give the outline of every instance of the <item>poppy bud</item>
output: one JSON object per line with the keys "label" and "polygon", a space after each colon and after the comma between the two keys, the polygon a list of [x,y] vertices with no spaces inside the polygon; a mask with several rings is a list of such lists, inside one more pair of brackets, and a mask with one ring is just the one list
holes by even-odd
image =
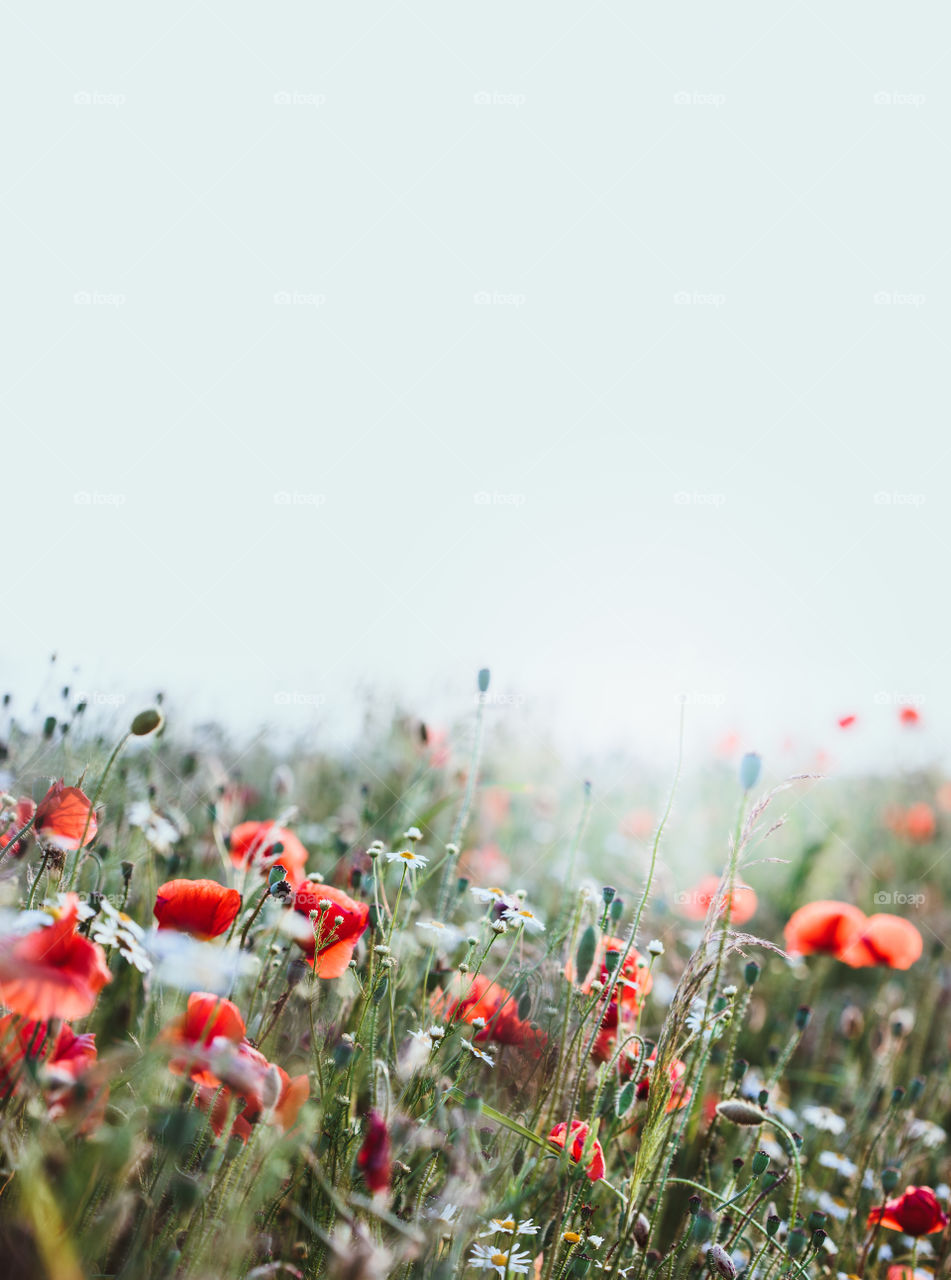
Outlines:
{"label": "poppy bud", "polygon": [[748,1061],[742,1058],[735,1061],[733,1067],[733,1077],[736,1082],[742,1081],[748,1069],[749,1065]]}
{"label": "poppy bud", "polygon": [[909,1104],[913,1104],[919,1100],[923,1092],[926,1082],[924,1078],[920,1076],[916,1076],[909,1085],[908,1094],[908,1098]]}
{"label": "poppy bud", "polygon": [[478,686],[479,692],[483,694],[487,692],[490,684],[490,668],[481,668],[478,674]]}
{"label": "poppy bud", "polygon": [[575,963],[578,980],[583,982],[592,968],[596,946],[596,935],[593,926],[588,925],[583,932],[576,951]]}
{"label": "poppy bud", "polygon": [[707,1254],[707,1258],[719,1274],[729,1280],[735,1280],[737,1273],[736,1267],[730,1256],[720,1244],[713,1244]]}
{"label": "poppy bud", "polygon": [[376,1111],[370,1110],[368,1117],[366,1136],[357,1157],[357,1165],[363,1172],[366,1183],[372,1192],[377,1193],[389,1190],[392,1168],[390,1153],[390,1141],[386,1125],[382,1117]]}
{"label": "poppy bud", "polygon": [[642,1250],[646,1249],[649,1238],[650,1230],[650,1222],[643,1213],[639,1213],[635,1221],[633,1228],[633,1233],[635,1241]]}
{"label": "poppy bud", "polygon": [[811,1242],[813,1249],[817,1252],[821,1249],[827,1236],[827,1233],[824,1229],[821,1228],[814,1230]]}
{"label": "poppy bud", "polygon": [[701,1198],[695,1194],[688,1199],[688,1211],[691,1216],[696,1216],[700,1209],[701,1205]]}
{"label": "poppy bud", "polygon": [[891,1104],[896,1105],[900,1103],[904,1097],[905,1093],[905,1088],[901,1086],[897,1086],[892,1090]]}
{"label": "poppy bud", "polygon": [[740,765],[740,782],[744,791],[750,791],[756,784],[760,776],[762,760],[760,756],[755,753],[748,753],[743,756]]}
{"label": "poppy bud", "polygon": [[612,886],[604,886],[602,889],[602,895],[605,905],[609,906],[616,896],[616,889]]}
{"label": "poppy bud", "polygon": [[800,1006],[797,1010],[795,1017],[795,1024],[798,1030],[803,1031],[809,1023],[812,1012],[811,1008],[807,1006]]}
{"label": "poppy bud", "polygon": [[156,709],[152,708],[138,713],[132,721],[130,731],[135,736],[147,736],[160,728],[163,723],[163,715]]}
{"label": "poppy bud", "polygon": [[619,1117],[623,1117],[633,1104],[635,1093],[635,1085],[633,1081],[629,1081],[623,1085],[617,1096],[615,1107],[616,1113]]}
{"label": "poppy bud", "polygon": [[755,960],[751,960],[746,965],[744,969],[744,978],[748,986],[753,986],[759,978],[761,970],[760,966]]}
{"label": "poppy bud", "polygon": [[716,1109],[717,1114],[734,1124],[742,1126],[757,1126],[763,1124],[766,1119],[765,1114],[758,1108],[739,1099],[728,1099],[717,1104]]}
{"label": "poppy bud", "polygon": [[619,921],[623,914],[624,908],[623,900],[619,898],[615,898],[610,907],[609,911],[611,919],[615,922]]}
{"label": "poppy bud", "polygon": [[767,1217],[765,1227],[768,1237],[771,1239],[775,1237],[781,1221],[778,1215],[772,1214]]}

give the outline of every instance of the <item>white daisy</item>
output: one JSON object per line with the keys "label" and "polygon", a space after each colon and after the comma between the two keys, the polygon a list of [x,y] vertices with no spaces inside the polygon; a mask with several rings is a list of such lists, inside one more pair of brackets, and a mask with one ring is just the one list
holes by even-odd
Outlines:
{"label": "white daisy", "polygon": [[857,1170],[857,1166],[845,1157],[837,1152],[825,1150],[818,1155],[818,1162],[822,1167],[833,1169],[843,1177],[852,1177]]}
{"label": "white daisy", "polygon": [[458,1205],[447,1201],[438,1211],[434,1210],[431,1215],[435,1220],[443,1222],[450,1225],[454,1223],[458,1216],[460,1209]]}
{"label": "white daisy", "polygon": [[947,1135],[944,1129],[933,1123],[924,1119],[914,1118],[908,1126],[908,1136],[914,1140],[920,1140],[926,1148],[933,1149],[939,1147],[946,1141]]}
{"label": "white daisy", "polygon": [[598,1249],[603,1243],[605,1237],[598,1235],[588,1235],[586,1243]]}
{"label": "white daisy", "polygon": [[411,826],[404,834],[404,839],[411,841],[418,841],[422,839],[422,832],[417,826]]}
{"label": "white daisy", "polygon": [[429,919],[417,921],[417,928],[432,936],[434,943],[437,940],[447,947],[455,947],[463,936],[459,929],[452,925],[448,925],[440,921]]}
{"label": "white daisy", "polygon": [[474,1243],[467,1264],[478,1269],[495,1270],[499,1276],[504,1277],[508,1274],[528,1274],[532,1265],[532,1257],[528,1252],[515,1250],[503,1251],[492,1246]]}
{"label": "white daisy", "polygon": [[835,1220],[840,1222],[848,1220],[852,1208],[843,1201],[833,1197],[828,1192],[822,1191],[816,1199],[816,1203],[819,1210]]}
{"label": "white daisy", "polygon": [[504,889],[497,887],[481,888],[474,886],[470,886],[470,892],[480,903],[487,904],[497,902],[509,902],[513,907],[515,903],[511,896]]}
{"label": "white daisy", "polygon": [[470,1040],[464,1039],[460,1042],[467,1049],[477,1058],[487,1063],[490,1067],[494,1067],[495,1064],[492,1056],[478,1047]]}
{"label": "white daisy", "polygon": [[505,1233],[517,1236],[522,1235],[536,1235],[540,1229],[534,1222],[532,1218],[525,1220],[518,1220],[511,1218],[496,1218],[489,1220],[487,1229],[479,1234],[481,1238],[499,1232]]}
{"label": "white daisy", "polygon": [[384,856],[388,863],[401,862],[411,870],[419,869],[426,866],[429,860],[426,856],[417,853],[409,848],[401,851],[385,851]]}
{"label": "white daisy", "polygon": [[126,815],[129,824],[142,830],[146,840],[155,851],[161,854],[169,853],[173,845],[181,838],[181,834],[176,826],[166,818],[153,810],[147,801],[138,801],[130,805]]}
{"label": "white daisy", "polygon": [[508,907],[503,913],[503,919],[515,925],[521,925],[530,933],[540,933],[545,931],[545,924],[528,908],[522,905],[514,908]]}
{"label": "white daisy", "polygon": [[199,941],[175,930],[152,930],[146,940],[146,946],[154,964],[154,978],[161,983],[187,992],[206,991],[218,995],[227,995],[239,978],[256,973],[261,963],[252,953],[242,951],[236,946]]}
{"label": "white daisy", "polygon": [[801,1117],[805,1122],[813,1127],[837,1136],[841,1135],[846,1130],[846,1120],[828,1107],[819,1105],[811,1105],[801,1108]]}
{"label": "white daisy", "polygon": [[116,909],[107,898],[102,897],[100,903],[103,913],[90,927],[90,937],[102,947],[116,947],[124,959],[143,973],[150,972],[153,963],[143,944],[146,932],[124,912]]}

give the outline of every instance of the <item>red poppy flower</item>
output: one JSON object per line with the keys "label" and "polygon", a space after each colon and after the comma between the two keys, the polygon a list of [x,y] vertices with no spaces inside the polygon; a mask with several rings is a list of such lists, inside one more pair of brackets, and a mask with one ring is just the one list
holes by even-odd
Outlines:
{"label": "red poppy flower", "polygon": [[197,1103],[205,1110],[210,1110],[212,1128],[218,1136],[223,1132],[231,1104],[238,1099],[243,1105],[232,1121],[231,1134],[245,1140],[250,1137],[252,1126],[260,1121],[267,1112],[284,1132],[293,1126],[303,1103],[309,1095],[309,1082],[306,1075],[290,1078],[282,1068],[270,1062],[246,1040],[242,1039],[238,1044],[218,1041],[212,1051],[213,1072],[208,1072],[198,1092]]}
{"label": "red poppy flower", "polygon": [[916,843],[928,843],[934,838],[937,828],[937,821],[934,811],[930,805],[924,802],[920,802],[910,806],[904,813],[901,820],[901,832],[909,839]]}
{"label": "red poppy flower", "polygon": [[64,780],[60,779],[52,785],[37,807],[34,829],[42,843],[65,852],[72,852],[92,841],[97,832],[97,821],[89,800],[79,787],[65,787]]}
{"label": "red poppy flower", "polygon": [[480,1020],[485,1023],[475,1033],[473,1040],[485,1042],[490,1040],[523,1048],[538,1054],[547,1042],[543,1032],[534,1030],[530,1023],[518,1016],[517,1001],[507,989],[482,975],[471,976],[455,974],[447,989],[436,991],[429,1002],[434,1015],[447,1021],[463,1021],[471,1025]]}
{"label": "red poppy flower", "polygon": [[64,1023],[61,1027],[50,1055],[44,1063],[44,1071],[75,1082],[87,1069],[97,1061],[97,1053],[94,1033],[76,1034],[68,1024]]}
{"label": "red poppy flower", "polygon": [[71,1019],[83,1017],[91,1011],[102,987],[112,979],[102,948],[76,932],[79,899],[76,894],[68,894],[63,908],[49,908],[54,921],[27,934],[0,938],[0,1002],[9,1009],[26,1017],[44,1020],[54,1017]]}
{"label": "red poppy flower", "polygon": [[921,720],[920,714],[915,707],[906,705],[900,708],[899,715],[900,722],[904,725],[909,726],[916,726]]}
{"label": "red poppy flower", "polygon": [[244,1020],[235,1004],[229,1000],[211,993],[196,992],[189,995],[185,1013],[171,1023],[161,1035],[164,1040],[187,1051],[187,1056],[174,1058],[170,1063],[170,1069],[177,1074],[188,1074],[197,1083],[216,1088],[220,1082],[207,1063],[214,1043],[238,1045],[244,1038],[246,1030]]}
{"label": "red poppy flower", "polygon": [[[340,889],[322,883],[305,881],[296,890],[293,906],[296,911],[307,917],[313,912],[318,913],[317,934],[307,934],[306,930],[296,939],[309,958],[317,977],[328,979],[338,978],[346,971],[358,941],[369,925],[369,908],[367,904],[353,900]],[[319,904],[328,900],[332,905],[322,911]]]}
{"label": "red poppy flower", "polygon": [[[721,878],[716,875],[710,875],[705,877],[691,890],[681,896],[678,904],[681,914],[692,920],[704,920],[713,901],[719,892]],[[755,891],[750,887],[740,883],[735,883],[732,895],[731,924],[740,925],[746,922],[755,914],[758,903]],[[719,914],[724,914],[730,894],[726,895]]]}
{"label": "red poppy flower", "polygon": [[[668,1073],[670,1092],[665,1107],[666,1113],[671,1113],[687,1105],[691,1096],[691,1091],[684,1081],[686,1073],[686,1064],[677,1058],[669,1064]],[[656,1048],[645,1063],[646,1070],[637,1087],[637,1098],[642,1101],[648,1099],[652,1072],[656,1064]]]}
{"label": "red poppy flower", "polygon": [[16,1089],[27,1055],[32,1061],[40,1058],[46,1046],[48,1030],[46,1021],[27,1019],[9,1013],[0,1017],[0,1097],[6,1097]]}
{"label": "red poppy flower", "polygon": [[24,851],[26,839],[16,841],[12,847],[8,847],[14,835],[28,823],[36,811],[36,804],[30,798],[22,798],[17,801],[11,822],[8,830],[0,835],[0,849],[6,849],[8,854],[15,857],[20,856]]}
{"label": "red poppy flower", "polygon": [[[552,1129],[549,1135],[549,1141],[565,1150],[567,1140],[571,1142],[570,1157],[576,1163],[581,1161],[590,1130],[587,1124],[577,1120],[572,1122],[570,1132],[566,1123],[562,1121]],[[595,1139],[591,1147],[589,1164],[586,1169],[586,1175],[592,1182],[604,1178],[605,1166],[603,1150],[599,1141]]]}
{"label": "red poppy flower", "polygon": [[922,937],[917,928],[904,918],[889,914],[877,914],[867,918],[859,934],[840,949],[836,957],[852,967],[864,967],[882,965],[899,970],[909,969],[920,957],[923,949]]}
{"label": "red poppy flower", "polygon": [[858,717],[854,714],[849,714],[839,718],[837,724],[842,729],[848,729],[855,725]]}
{"label": "red poppy flower", "polygon": [[227,888],[211,880],[176,879],[165,883],[158,889],[153,910],[159,929],[173,929],[188,933],[202,940],[210,940],[226,932],[235,920],[241,905],[241,896],[237,890]]}
{"label": "red poppy flower", "polygon": [[[653,979],[647,966],[636,950],[632,948],[628,954],[620,979],[613,988],[610,1004],[603,1019],[604,1025],[612,1028],[618,1026],[618,992],[626,1016],[635,1016],[653,985]],[[623,939],[606,935],[600,939],[591,971],[585,975],[580,988],[586,993],[590,992],[592,983],[597,980],[606,986],[614,970],[614,965],[609,966],[607,956],[613,953],[617,955],[623,954],[626,944]],[[571,981],[575,981],[574,965],[570,960],[566,968],[566,975]]]}
{"label": "red poppy flower", "polygon": [[294,832],[270,822],[258,821],[246,821],[234,827],[227,840],[228,849],[233,863],[244,870],[256,865],[265,875],[272,866],[279,863],[285,868],[287,881],[295,888],[305,879],[305,869],[310,854]]}
{"label": "red poppy flower", "polygon": [[786,948],[793,955],[804,955],[819,953],[837,955],[858,937],[866,921],[864,913],[852,904],[830,900],[820,900],[805,905],[793,913],[785,928]]}
{"label": "red poppy flower", "polygon": [[931,1188],[908,1186],[900,1196],[872,1210],[868,1217],[868,1226],[882,1225],[914,1237],[918,1237],[940,1231],[948,1224],[948,1217],[941,1209],[934,1192]]}
{"label": "red poppy flower", "polygon": [[357,1157],[357,1164],[362,1171],[368,1187],[374,1193],[384,1192],[389,1190],[392,1166],[389,1135],[384,1119],[373,1109],[368,1113],[366,1134]]}

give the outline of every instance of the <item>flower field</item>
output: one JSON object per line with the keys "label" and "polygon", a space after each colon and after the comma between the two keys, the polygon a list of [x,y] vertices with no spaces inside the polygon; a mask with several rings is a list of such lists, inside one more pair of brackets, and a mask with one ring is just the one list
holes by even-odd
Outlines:
{"label": "flower field", "polygon": [[[580,779],[561,761],[485,735],[486,671],[472,722],[444,734],[401,716],[354,751],[275,753],[259,742],[243,752],[210,728],[183,738],[157,707],[103,735],[69,699],[34,728],[9,720],[5,730],[0,829],[0,1238],[7,1275],[28,1280],[294,1278],[608,1277],[948,1276],[951,983],[946,953],[951,785],[935,771],[896,771],[886,778],[790,776],[752,751],[727,750],[692,779],[671,759],[667,790],[632,776]],[[893,711],[896,750],[919,728],[917,710]],[[860,732],[855,716],[842,717],[830,735]]]}

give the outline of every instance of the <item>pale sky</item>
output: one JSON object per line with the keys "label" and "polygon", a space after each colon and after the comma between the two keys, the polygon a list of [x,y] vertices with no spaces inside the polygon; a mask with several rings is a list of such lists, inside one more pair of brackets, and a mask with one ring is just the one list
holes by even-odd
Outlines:
{"label": "pale sky", "polygon": [[838,715],[861,716],[848,750],[880,759],[894,749],[895,704],[913,698],[934,751],[951,709],[945,571],[951,551],[948,505],[950,14],[944,6],[700,4],[634,9],[619,2],[484,4],[475,8],[407,0],[351,6],[170,1],[159,8],[10,1],[0,57],[8,131],[0,204],[4,245],[2,410],[7,447],[3,504],[8,551],[2,650],[6,682],[24,702],[40,687],[50,649],[85,691],[135,698],[164,687],[188,716],[219,715],[240,728],[334,731],[356,724],[361,690],[397,696],[438,722],[465,710],[478,666],[492,666],[497,715],[586,746],[615,742],[667,760],[685,694],[691,739],[829,745]]}

